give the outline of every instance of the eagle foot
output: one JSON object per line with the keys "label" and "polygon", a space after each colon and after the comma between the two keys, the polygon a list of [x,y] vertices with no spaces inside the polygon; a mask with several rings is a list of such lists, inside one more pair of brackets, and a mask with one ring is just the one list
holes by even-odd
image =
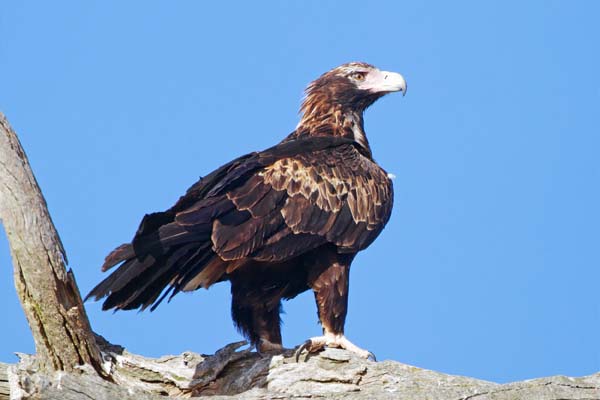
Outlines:
{"label": "eagle foot", "polygon": [[289,353],[291,350],[284,347],[280,344],[271,342],[266,339],[260,339],[256,345],[256,349],[258,353],[262,356],[277,355]]}
{"label": "eagle foot", "polygon": [[325,347],[340,348],[350,351],[356,354],[360,357],[374,361],[376,361],[375,355],[369,351],[361,348],[352,343],[344,335],[326,334],[325,335],[311,338],[306,341],[296,350],[295,355],[296,362],[299,362],[300,355],[305,349],[307,352],[307,358],[311,353],[315,353],[324,350]]}

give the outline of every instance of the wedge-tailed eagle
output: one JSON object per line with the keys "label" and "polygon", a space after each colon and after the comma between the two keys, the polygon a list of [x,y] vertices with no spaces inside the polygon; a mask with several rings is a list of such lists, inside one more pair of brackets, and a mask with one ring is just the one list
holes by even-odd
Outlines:
{"label": "wedge-tailed eagle", "polygon": [[381,232],[390,217],[393,201],[392,183],[386,172],[374,160],[364,129],[362,112],[379,98],[390,92],[406,92],[406,82],[400,74],[383,71],[364,62],[352,62],[330,70],[308,85],[301,109],[301,118],[295,130],[274,147],[242,156],[222,166],[198,181],[169,210],[145,215],[131,243],[122,244],[107,256],[102,271],[120,266],[87,295],[97,299],[105,298],[102,309],[154,309],[164,298],[227,281],[231,283],[233,321],[239,330],[261,353],[282,350],[280,326],[281,302],[310,289],[314,292],[323,335],[309,339],[300,349],[313,352],[328,346],[345,348],[367,358],[371,354],[351,343],[343,334],[347,310],[350,266],[356,254],[370,245]]}

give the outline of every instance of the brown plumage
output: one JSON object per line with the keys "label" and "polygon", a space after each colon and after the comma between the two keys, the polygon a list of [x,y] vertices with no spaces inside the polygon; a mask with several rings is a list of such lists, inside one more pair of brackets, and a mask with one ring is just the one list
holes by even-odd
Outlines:
{"label": "brown plumage", "polygon": [[349,63],[327,72],[308,86],[301,110],[302,118],[295,131],[279,144],[264,151],[245,155],[219,168],[192,186],[170,210],[145,215],[132,242],[120,246],[108,255],[101,270],[105,271],[120,263],[118,268],[87,295],[97,300],[106,297],[102,309],[154,309],[165,297],[226,281],[231,282],[233,320],[240,331],[263,352],[281,348],[280,319],[281,299],[290,299],[309,289],[314,290],[324,335],[310,340],[303,347],[313,352],[325,345],[343,347],[365,356],[369,353],[353,345],[343,335],[347,306],[349,267],[356,253],[368,247],[379,234],[389,219],[393,201],[392,185],[385,171],[374,162],[363,128],[363,111],[385,93],[406,90],[405,82],[399,74],[381,71],[366,63]]}

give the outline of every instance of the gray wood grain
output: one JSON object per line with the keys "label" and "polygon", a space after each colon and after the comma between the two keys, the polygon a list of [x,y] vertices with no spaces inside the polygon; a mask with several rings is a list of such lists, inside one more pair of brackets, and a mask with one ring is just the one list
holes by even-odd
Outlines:
{"label": "gray wood grain", "polygon": [[20,142],[4,115],[0,113],[0,218],[6,232],[13,261],[15,282],[17,293],[31,329],[41,369],[72,371],[80,364],[92,364],[100,372],[100,355],[94,340],[81,298],[72,273],[65,270],[66,254],[47,209],[46,202],[41,192]]}
{"label": "gray wood grain", "polygon": [[521,399],[550,400],[600,399],[600,374],[577,378],[557,376],[507,384],[500,384],[459,376],[448,375],[392,361],[374,362],[365,360],[345,350],[329,349],[296,364],[294,357],[282,355],[263,357],[246,349],[239,350],[243,343],[232,343],[213,355],[201,355],[189,352],[153,359],[131,354],[121,348],[115,352],[105,347],[105,355],[110,364],[114,384],[83,368],[83,373],[65,372],[43,373],[32,371],[35,364],[34,357],[24,357],[18,366],[11,366],[18,378],[21,398],[54,400],[113,399],[129,399],[152,400],[198,396],[210,396],[213,400],[238,399],[255,400],[278,399],[305,399],[309,398],[349,400],[360,399],[465,400],[498,400]]}

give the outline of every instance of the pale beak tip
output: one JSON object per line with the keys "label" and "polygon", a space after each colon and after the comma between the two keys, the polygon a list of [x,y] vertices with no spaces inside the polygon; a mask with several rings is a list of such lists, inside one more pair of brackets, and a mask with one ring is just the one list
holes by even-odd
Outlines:
{"label": "pale beak tip", "polygon": [[407,90],[407,84],[403,77],[402,80],[401,90],[403,98],[406,94]]}

